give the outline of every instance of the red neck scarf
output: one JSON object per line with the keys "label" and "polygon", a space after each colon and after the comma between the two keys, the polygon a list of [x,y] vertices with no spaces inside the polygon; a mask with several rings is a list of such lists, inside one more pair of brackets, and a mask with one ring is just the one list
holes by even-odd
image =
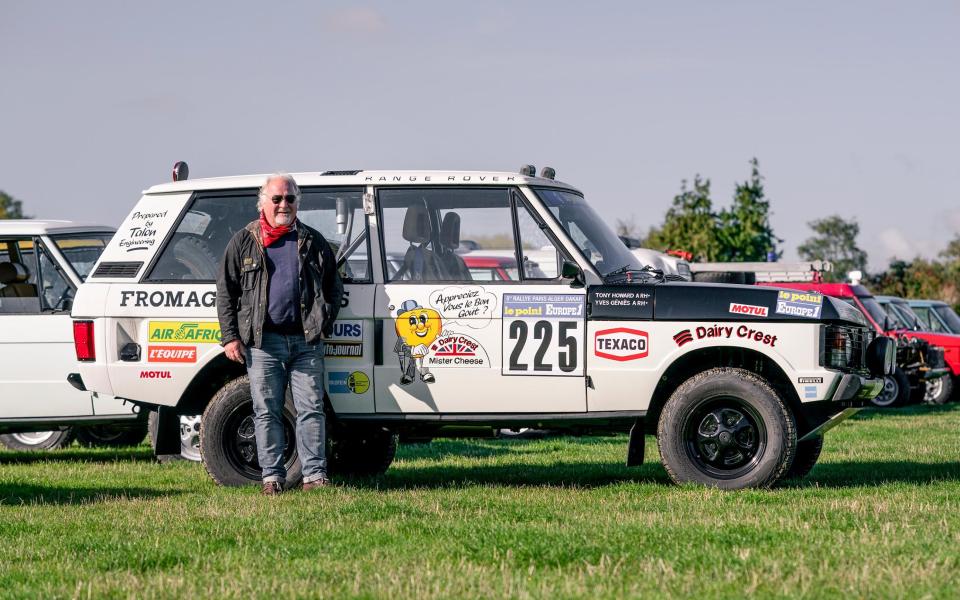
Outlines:
{"label": "red neck scarf", "polygon": [[261,211],[259,220],[260,224],[263,244],[265,248],[270,246],[282,237],[294,229],[295,223],[290,225],[280,226],[271,226],[266,219],[263,211]]}

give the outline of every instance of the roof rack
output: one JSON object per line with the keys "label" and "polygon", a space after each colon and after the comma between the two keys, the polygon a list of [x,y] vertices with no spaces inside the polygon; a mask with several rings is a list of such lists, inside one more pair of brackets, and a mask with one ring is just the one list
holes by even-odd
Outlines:
{"label": "roof rack", "polygon": [[745,272],[754,273],[757,282],[822,282],[822,273],[833,271],[833,265],[828,261],[818,261],[792,262],[740,262],[718,263],[690,263],[690,268],[693,273],[704,272]]}

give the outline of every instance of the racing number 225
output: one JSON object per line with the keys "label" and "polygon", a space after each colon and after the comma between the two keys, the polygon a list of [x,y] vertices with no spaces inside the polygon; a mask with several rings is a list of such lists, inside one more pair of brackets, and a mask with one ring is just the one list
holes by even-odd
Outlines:
{"label": "racing number 225", "polygon": [[[558,370],[564,374],[576,372],[578,365],[578,352],[577,333],[579,321],[557,321],[540,320],[532,323],[533,344],[536,349],[533,356],[532,373],[548,373]],[[524,350],[530,335],[529,320],[514,320],[509,324],[508,337],[516,342],[509,354],[508,372],[516,373],[531,372],[531,366],[524,357]],[[553,343],[553,327],[555,323],[557,327],[557,342]]]}

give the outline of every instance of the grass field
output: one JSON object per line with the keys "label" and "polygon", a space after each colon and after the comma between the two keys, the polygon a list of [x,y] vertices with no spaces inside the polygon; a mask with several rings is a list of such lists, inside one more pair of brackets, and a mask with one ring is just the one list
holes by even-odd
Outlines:
{"label": "grass field", "polygon": [[698,596],[913,597],[956,598],[960,590],[960,405],[944,408],[921,407],[887,413],[863,413],[829,433],[821,461],[808,478],[770,491],[725,492],[671,485],[657,459],[655,441],[648,437],[646,462],[639,470],[623,467],[626,437],[561,438],[532,441],[444,441],[404,447],[386,477],[309,493],[293,492],[278,498],[261,498],[255,489],[215,488],[199,464],[154,465],[147,447],[121,452],[72,449],[42,455],[0,452],[0,597],[235,597],[266,596],[447,598],[451,597]]}

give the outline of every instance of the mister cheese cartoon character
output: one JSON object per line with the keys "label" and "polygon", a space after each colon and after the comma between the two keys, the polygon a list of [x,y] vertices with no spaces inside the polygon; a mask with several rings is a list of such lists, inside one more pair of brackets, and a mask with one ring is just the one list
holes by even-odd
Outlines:
{"label": "mister cheese cartoon character", "polygon": [[398,354],[401,369],[403,374],[399,383],[406,385],[414,381],[418,371],[422,382],[433,383],[435,378],[424,365],[424,358],[427,354],[430,346],[440,334],[442,324],[440,314],[434,310],[421,307],[415,300],[408,300],[403,302],[397,311],[395,325],[398,338],[394,351]]}

